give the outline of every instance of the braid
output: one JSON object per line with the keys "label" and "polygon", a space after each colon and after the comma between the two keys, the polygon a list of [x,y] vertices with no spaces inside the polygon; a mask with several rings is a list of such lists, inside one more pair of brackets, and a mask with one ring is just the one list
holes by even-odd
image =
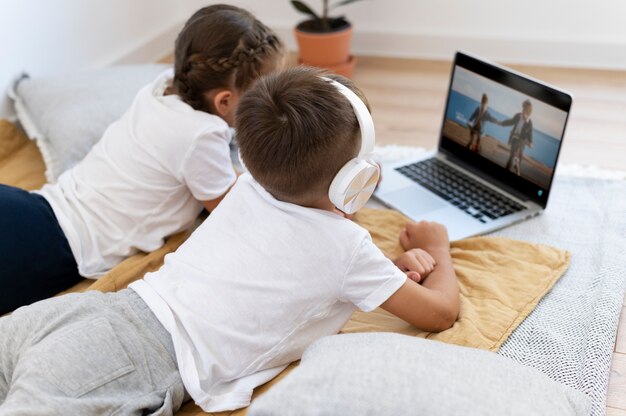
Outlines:
{"label": "braid", "polygon": [[221,73],[229,71],[233,69],[236,65],[232,58],[216,57],[207,57],[201,54],[195,54],[189,58],[188,62],[189,66],[196,70],[203,72],[211,72]]}
{"label": "braid", "polygon": [[175,63],[175,75],[172,89],[187,103],[197,110],[211,112],[211,103],[205,102],[204,93],[216,88],[235,88],[244,90],[257,78],[268,69],[272,69],[268,65],[274,62],[282,53],[282,44],[272,31],[244,10],[229,5],[213,5],[199,10],[188,21],[176,40]]}
{"label": "braid", "polygon": [[177,94],[187,103],[195,109],[201,109],[205,106],[201,95],[197,94],[195,88],[193,88],[193,80],[192,66],[189,62],[185,62],[180,69],[175,72],[173,83],[176,89]]}
{"label": "braid", "polygon": [[247,62],[259,62],[262,60],[263,56],[267,54],[269,43],[265,38],[264,40],[254,47],[252,48],[249,47],[239,46],[235,49],[231,58],[232,61],[236,61],[238,65],[243,64]]}
{"label": "braid", "polygon": [[239,88],[245,89],[252,81],[260,76],[263,72],[263,67],[268,57],[270,57],[275,53],[280,50],[280,44],[277,44],[278,40],[273,34],[269,33],[259,39],[246,40],[242,39],[231,55],[231,61],[236,62],[235,85]]}

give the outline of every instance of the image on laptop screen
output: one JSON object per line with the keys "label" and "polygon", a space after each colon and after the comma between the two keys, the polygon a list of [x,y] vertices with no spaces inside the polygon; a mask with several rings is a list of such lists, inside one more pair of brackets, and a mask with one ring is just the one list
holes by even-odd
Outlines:
{"label": "image on laptop screen", "polygon": [[536,199],[543,200],[550,188],[568,116],[570,101],[561,99],[559,91],[552,91],[549,87],[498,67],[474,68],[470,65],[461,66],[457,58],[451,82],[442,130],[442,141],[455,141],[454,152],[476,163],[486,159],[490,162],[488,168],[506,182],[528,193]]}

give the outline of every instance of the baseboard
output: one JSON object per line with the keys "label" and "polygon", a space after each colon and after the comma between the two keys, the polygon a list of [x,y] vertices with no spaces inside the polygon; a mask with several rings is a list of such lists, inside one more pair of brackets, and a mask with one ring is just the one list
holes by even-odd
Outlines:
{"label": "baseboard", "polygon": [[4,96],[0,97],[0,119],[4,119],[12,122],[16,121],[16,114],[11,101],[8,95],[4,94]]}
{"label": "baseboard", "polygon": [[[456,50],[464,50],[502,63],[547,66],[620,70],[626,69],[626,42],[604,42],[592,41],[586,42],[542,40],[481,38],[477,37],[432,35],[425,34],[375,33],[355,29],[352,51],[355,55],[439,60],[451,60]],[[292,51],[297,49],[292,27],[277,27],[272,27]]]}
{"label": "baseboard", "polygon": [[113,65],[147,63],[156,62],[173,52],[175,39],[181,29],[184,22],[179,22],[157,34],[157,35],[133,45],[117,57],[112,58],[110,64]]}
{"label": "baseboard", "polygon": [[[354,33],[352,52],[356,55],[441,60],[450,60],[456,50],[464,50],[502,63],[532,65],[619,70],[626,70],[626,54],[622,53],[626,48],[626,41],[618,42],[607,42],[591,41],[587,42],[533,39],[504,39],[458,36],[450,36],[423,34],[379,33],[359,30]],[[175,38],[184,22],[180,22],[168,28],[154,37],[132,47],[120,56],[111,60],[110,64],[123,64],[155,62],[172,52]],[[280,26],[272,26],[290,50],[295,51],[297,47],[292,27]]]}

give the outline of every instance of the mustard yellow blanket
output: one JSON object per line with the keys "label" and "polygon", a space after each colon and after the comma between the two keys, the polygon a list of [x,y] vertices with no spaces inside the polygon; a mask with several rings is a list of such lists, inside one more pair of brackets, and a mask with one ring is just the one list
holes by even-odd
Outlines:
{"label": "mustard yellow blanket", "polygon": [[[453,242],[451,247],[454,266],[459,280],[461,296],[461,309],[459,319],[451,329],[438,334],[422,332],[380,309],[370,313],[356,312],[341,332],[388,331],[429,338],[445,342],[496,351],[513,331],[532,310],[565,271],[569,263],[569,253],[555,248],[501,238],[477,237]],[[43,163],[34,144],[28,141],[11,123],[0,121],[0,182],[35,190],[45,182]],[[85,280],[69,291],[93,289],[104,291],[115,291],[123,288],[149,271],[159,269],[166,254],[175,250],[188,236],[188,232],[183,232],[169,238],[163,248],[151,253],[141,253],[127,259],[96,282]],[[402,252],[397,238],[400,230],[407,221],[401,214],[388,210],[363,209],[354,220],[370,231],[374,241],[386,255],[393,258]],[[188,403],[176,414],[181,415],[204,415],[193,403]],[[293,364],[278,377],[255,391],[255,397],[269,388],[293,368]],[[218,415],[245,415],[246,409],[231,412],[223,412]]]}

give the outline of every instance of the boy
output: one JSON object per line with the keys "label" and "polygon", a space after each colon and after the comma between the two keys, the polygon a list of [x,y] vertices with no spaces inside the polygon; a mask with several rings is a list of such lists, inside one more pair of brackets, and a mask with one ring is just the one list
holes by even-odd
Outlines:
{"label": "boy", "polygon": [[[453,325],[459,311],[459,293],[451,261],[446,229],[436,223],[409,224],[399,237],[406,252],[393,262],[385,258],[364,229],[337,214],[328,194],[332,179],[361,148],[358,120],[349,100],[329,78],[321,78],[318,71],[299,67],[263,78],[242,97],[236,119],[241,158],[251,174],[244,174],[215,211],[176,252],[167,256],[163,267],[119,293],[105,294],[91,292],[51,299],[17,310],[13,315],[0,320],[0,414],[26,413],[67,414],[170,414],[182,404],[187,393],[206,411],[219,411],[248,406],[253,389],[274,377],[318,338],[338,332],[356,307],[368,311],[380,306],[422,329],[438,332]],[[355,87],[344,78],[337,78],[354,91]]]}
{"label": "boy", "polygon": [[500,126],[514,126],[511,130],[508,142],[510,149],[510,154],[506,165],[506,169],[512,171],[518,176],[522,173],[520,167],[524,152],[524,148],[527,144],[529,148],[533,148],[533,124],[531,119],[532,109],[532,105],[531,101],[527,99],[522,104],[522,112],[515,114],[512,118],[500,122]]}

